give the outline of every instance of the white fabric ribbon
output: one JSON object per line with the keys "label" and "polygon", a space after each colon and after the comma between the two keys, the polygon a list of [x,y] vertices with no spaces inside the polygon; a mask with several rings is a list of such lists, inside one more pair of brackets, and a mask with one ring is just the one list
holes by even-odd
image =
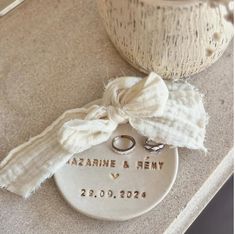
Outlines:
{"label": "white fabric ribbon", "polygon": [[93,105],[87,108],[81,108],[67,111],[39,135],[31,139],[25,143],[12,150],[4,160],[0,163],[0,186],[8,190],[27,198],[43,181],[52,175],[70,159],[74,154],[79,153],[91,147],[104,142],[108,140],[119,124],[128,123],[142,135],[155,141],[170,145],[177,147],[186,147],[192,149],[196,149],[205,150],[203,144],[205,136],[205,129],[208,118],[203,106],[202,95],[187,83],[179,82],[165,82],[155,73],[151,73],[149,76],[143,79],[136,77],[124,77],[118,78],[110,82],[106,87],[103,97],[99,105]]}
{"label": "white fabric ribbon", "polygon": [[[128,122],[132,125],[132,120],[153,117],[161,116],[165,107],[169,93],[165,83],[160,77],[153,73],[152,73],[145,79],[141,80],[138,78],[120,78],[112,82],[107,86],[103,96],[103,106],[91,106],[88,111],[84,119],[77,119],[66,122],[59,131],[58,140],[65,150],[71,153],[78,153],[95,145],[99,144],[108,140],[115,129],[120,124]],[[138,130],[138,126],[131,126]]]}

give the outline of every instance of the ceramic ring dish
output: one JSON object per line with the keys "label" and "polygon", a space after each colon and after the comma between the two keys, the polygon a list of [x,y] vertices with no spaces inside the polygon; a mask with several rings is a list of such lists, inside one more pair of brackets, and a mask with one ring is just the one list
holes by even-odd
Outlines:
{"label": "ceramic ring dish", "polygon": [[[164,147],[160,153],[151,153],[144,148],[146,138],[140,135],[128,124],[124,124],[119,126],[110,139],[105,143],[92,147],[92,148],[74,156],[65,166],[55,173],[54,178],[59,189],[62,195],[71,206],[78,211],[88,216],[99,219],[117,221],[124,221],[138,216],[148,211],[154,207],[164,198],[171,188],[176,178],[178,167],[178,153],[177,148],[172,148],[168,146]],[[112,151],[112,139],[119,135],[129,135],[135,138],[136,144],[135,148],[129,155],[121,155]]]}

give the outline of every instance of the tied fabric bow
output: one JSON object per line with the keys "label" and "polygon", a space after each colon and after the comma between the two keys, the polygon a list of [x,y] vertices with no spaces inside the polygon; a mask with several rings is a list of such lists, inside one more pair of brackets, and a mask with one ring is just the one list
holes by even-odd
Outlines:
{"label": "tied fabric bow", "polygon": [[125,123],[129,122],[131,126],[141,133],[140,134],[145,135],[144,129],[135,122],[137,120],[160,116],[162,115],[169,95],[169,93],[165,83],[161,78],[152,73],[148,78],[141,80],[137,78],[133,78],[129,79],[124,77],[116,80],[112,82],[107,86],[103,96],[103,106],[94,105],[89,108],[84,119],[77,119],[66,122],[59,131],[58,139],[63,148],[72,153],[78,153],[95,145],[99,144],[108,140],[119,124]]}
{"label": "tied fabric bow", "polygon": [[75,154],[83,151],[108,140],[119,124],[128,123],[140,134],[157,142],[159,142],[177,147],[186,147],[190,149],[195,149],[206,150],[203,145],[208,117],[203,106],[202,95],[197,91],[190,84],[181,82],[165,82],[155,73],[150,73],[149,76],[143,79],[136,77],[124,77],[118,78],[112,81],[107,85],[102,99],[95,104],[85,108],[80,108],[67,111],[40,134],[14,149],[9,154],[0,164],[0,187],[5,188],[8,190],[24,197],[28,197],[31,193],[37,189],[44,180],[51,176],[69,160]]}

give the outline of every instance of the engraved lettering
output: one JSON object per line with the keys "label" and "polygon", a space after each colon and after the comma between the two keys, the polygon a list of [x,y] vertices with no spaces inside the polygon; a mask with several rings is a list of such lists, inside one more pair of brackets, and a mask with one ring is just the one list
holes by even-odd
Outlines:
{"label": "engraved lettering", "polygon": [[124,198],[125,193],[126,192],[122,190],[121,192],[120,190],[120,197],[123,198]]}
{"label": "engraved lettering", "polygon": [[91,189],[89,192],[89,196],[92,197],[94,193],[94,190]]}
{"label": "engraved lettering", "polygon": [[104,197],[105,193],[104,190],[101,190],[100,193],[100,197]]}
{"label": "engraved lettering", "polygon": [[157,162],[152,162],[152,165],[151,166],[152,170],[157,170],[158,168],[158,166]]}
{"label": "engraved lettering", "polygon": [[113,191],[112,190],[108,190],[108,197],[112,197],[113,195]]}
{"label": "engraved lettering", "polygon": [[138,199],[139,191],[135,191],[134,194],[134,198]]}
{"label": "engraved lettering", "polygon": [[92,164],[91,165],[91,160],[89,159],[87,159],[86,164],[86,166],[91,166]]}
{"label": "engraved lettering", "polygon": [[160,170],[162,169],[164,163],[163,162],[159,162]]}
{"label": "engraved lettering", "polygon": [[142,199],[146,198],[146,192],[135,191],[127,190],[129,191],[122,190],[119,192],[119,196],[116,196],[115,191],[111,190],[112,189],[106,190],[108,191],[102,189],[97,191],[93,189],[81,189],[81,191],[80,196],[82,197],[97,198],[97,197],[105,199],[114,199],[118,198],[135,199]]}
{"label": "engraved lettering", "polygon": [[109,165],[109,160],[103,160],[103,165],[104,167],[108,167]]}
{"label": "engraved lettering", "polygon": [[92,165],[98,167],[98,159],[95,159],[94,158],[93,163]]}
{"label": "engraved lettering", "polygon": [[84,159],[83,158],[79,158],[79,163],[78,164],[79,166],[83,166],[83,163]]}
{"label": "engraved lettering", "polygon": [[137,164],[137,169],[143,169],[143,162],[142,161],[138,161]]}
{"label": "engraved lettering", "polygon": [[151,164],[147,161],[145,161],[144,165],[144,169],[149,169],[149,166]]}
{"label": "engraved lettering", "polygon": [[129,166],[128,161],[124,161],[123,168],[129,168]]}
{"label": "engraved lettering", "polygon": [[[67,164],[72,166],[89,167],[112,168],[116,168],[117,166],[116,160],[112,159],[91,159],[77,158],[73,158],[69,160],[68,159]],[[146,160],[142,161],[137,161],[136,164],[135,169],[140,170],[160,170],[163,168],[164,162],[160,161],[155,161]],[[125,169],[129,169],[130,167],[129,161],[125,160],[124,162],[123,160],[121,167]]]}
{"label": "engraved lettering", "polygon": [[99,163],[99,167],[103,166],[102,165],[102,160],[100,160]]}
{"label": "engraved lettering", "polygon": [[127,198],[131,198],[132,194],[131,190],[130,192],[129,190],[127,193]]}
{"label": "engraved lettering", "polygon": [[86,189],[85,191],[85,189],[81,189],[81,196],[85,196]]}
{"label": "engraved lettering", "polygon": [[141,169],[146,170],[161,170],[163,166],[164,163],[163,162],[159,162],[151,161],[153,162],[147,161],[138,161],[136,167],[137,170]]}
{"label": "engraved lettering", "polygon": [[76,158],[73,158],[71,164],[72,165],[77,165],[77,161]]}
{"label": "engraved lettering", "polygon": [[111,162],[110,166],[114,168],[116,165],[116,160],[111,160]]}

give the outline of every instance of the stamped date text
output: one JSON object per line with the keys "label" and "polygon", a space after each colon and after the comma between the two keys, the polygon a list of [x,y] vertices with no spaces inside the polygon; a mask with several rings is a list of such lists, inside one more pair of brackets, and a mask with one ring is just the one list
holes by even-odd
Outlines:
{"label": "stamped date text", "polygon": [[80,192],[80,196],[82,197],[99,198],[111,198],[115,199],[118,198],[139,199],[145,199],[146,197],[146,192],[134,191],[128,191],[122,190],[115,193],[114,192],[113,190],[101,190],[85,189],[81,189]]}

